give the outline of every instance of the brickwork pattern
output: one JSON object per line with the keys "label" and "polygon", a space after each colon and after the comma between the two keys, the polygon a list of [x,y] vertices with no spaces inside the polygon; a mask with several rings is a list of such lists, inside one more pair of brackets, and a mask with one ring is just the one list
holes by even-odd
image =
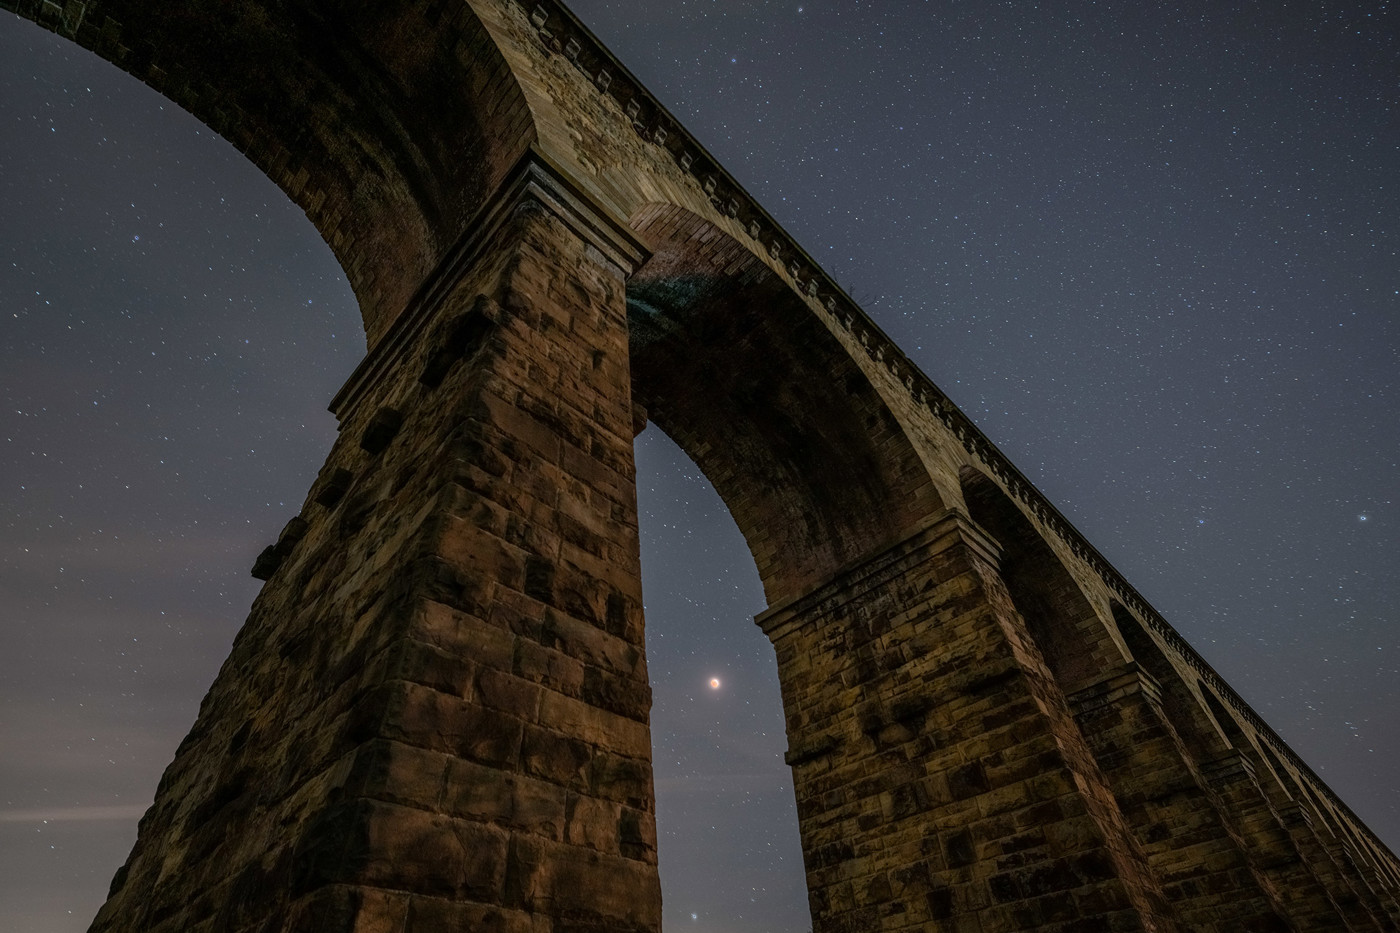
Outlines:
{"label": "brickwork pattern", "polygon": [[771,610],[759,619],[777,648],[815,928],[835,930],[974,929],[986,930],[1083,929],[1167,931],[1178,929],[1085,746],[1066,727],[1065,701],[1046,694],[1035,660],[1024,657],[1024,632],[994,569],[995,546],[956,512],[947,512],[932,526],[853,574],[789,606]]}
{"label": "brickwork pattern", "polygon": [[622,272],[532,201],[518,205],[477,268],[443,304],[444,320],[344,422],[342,437],[297,521],[297,540],[283,539],[271,578],[142,825],[141,838],[94,930],[343,930],[540,929],[537,918],[552,918],[572,929],[654,930],[659,922],[646,669],[642,633]]}

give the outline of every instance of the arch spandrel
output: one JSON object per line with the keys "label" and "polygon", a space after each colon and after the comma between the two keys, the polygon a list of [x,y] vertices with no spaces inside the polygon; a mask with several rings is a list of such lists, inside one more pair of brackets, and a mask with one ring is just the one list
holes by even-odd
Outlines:
{"label": "arch spandrel", "polygon": [[0,6],[69,38],[154,88],[230,141],[301,207],[334,252],[358,297],[370,345],[384,333],[532,142],[533,126],[516,80],[474,13],[462,2],[439,5],[435,14],[417,4],[283,4],[254,0],[217,4],[153,4],[125,0],[55,3],[7,0]]}
{"label": "arch spandrel", "polygon": [[770,605],[801,595],[848,565],[906,536],[924,517],[942,509],[941,501],[908,437],[854,359],[787,284],[743,244],[684,208],[658,204],[641,209],[632,220],[652,254],[628,284],[633,400],[697,462],[729,506],[754,555]]}
{"label": "arch spandrel", "polygon": [[[722,237],[772,276],[773,288],[831,339],[860,371],[908,438],[943,500],[957,500],[957,471],[967,456],[964,445],[912,390],[914,386],[940,394],[776,222],[588,31],[586,26],[556,0],[538,3],[515,0],[468,0],[516,76],[534,124],[533,155],[555,167],[613,222],[639,231],[658,210],[669,209],[702,220],[713,235]],[[654,277],[661,265],[654,259],[649,266]]]}
{"label": "arch spandrel", "polygon": [[[514,0],[466,0],[492,37],[494,43],[515,76],[530,113],[535,154],[561,169],[599,207],[621,224],[651,202],[673,203],[707,218],[732,235],[745,236],[743,218],[729,214],[696,175],[701,166],[712,164],[679,124],[565,7],[552,1],[544,4]],[[704,161],[681,164],[687,156]]]}

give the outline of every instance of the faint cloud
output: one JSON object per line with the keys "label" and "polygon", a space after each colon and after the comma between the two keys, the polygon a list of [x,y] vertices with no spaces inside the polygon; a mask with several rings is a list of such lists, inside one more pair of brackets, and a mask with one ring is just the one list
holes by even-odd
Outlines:
{"label": "faint cloud", "polygon": [[112,821],[122,821],[140,819],[150,804],[141,805],[101,806],[0,810],[0,823],[87,822]]}

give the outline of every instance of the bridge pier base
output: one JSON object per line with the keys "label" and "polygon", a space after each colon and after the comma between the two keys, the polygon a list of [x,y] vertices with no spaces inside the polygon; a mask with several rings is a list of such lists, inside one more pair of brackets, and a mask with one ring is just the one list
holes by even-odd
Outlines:
{"label": "bridge pier base", "polygon": [[1176,930],[1176,922],[1072,718],[997,574],[997,546],[961,513],[948,509],[904,540],[797,601],[765,612],[757,620],[777,649],[815,931],[940,929],[1043,930],[1092,923],[1105,930]]}

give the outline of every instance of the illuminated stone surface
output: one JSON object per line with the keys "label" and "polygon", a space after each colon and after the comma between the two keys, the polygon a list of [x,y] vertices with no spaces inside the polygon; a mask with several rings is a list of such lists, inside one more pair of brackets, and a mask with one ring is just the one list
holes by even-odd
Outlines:
{"label": "illuminated stone surface", "polygon": [[95,931],[658,931],[661,922],[631,437],[649,419],[675,439],[713,481],[750,544],[770,605],[758,620],[777,651],[815,930],[1396,930],[1400,867],[1393,856],[563,7],[498,0],[430,0],[334,7],[319,3],[6,2],[2,5],[71,38],[152,85],[231,140],[305,210],[336,253],[360,299],[371,352],[334,403],[342,432],[304,506],[254,568],[267,584],[158,791]]}

